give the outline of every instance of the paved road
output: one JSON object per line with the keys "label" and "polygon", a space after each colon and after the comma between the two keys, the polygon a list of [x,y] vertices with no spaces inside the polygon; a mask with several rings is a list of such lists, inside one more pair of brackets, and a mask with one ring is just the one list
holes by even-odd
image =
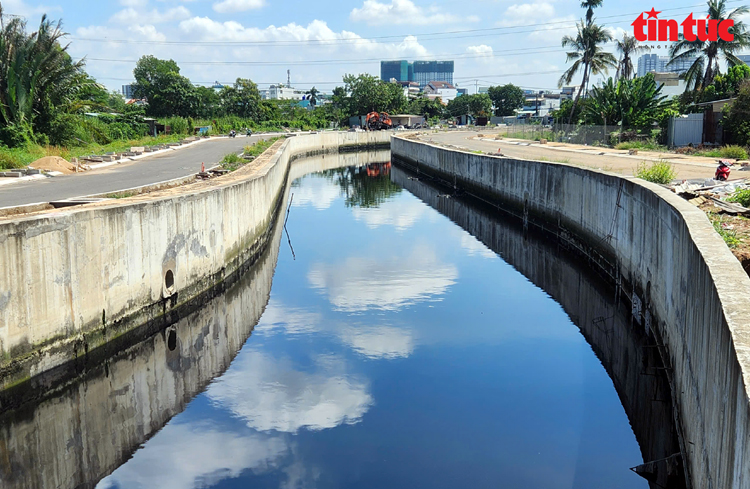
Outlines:
{"label": "paved road", "polygon": [[[602,149],[598,148],[588,148],[582,152],[565,151],[536,143],[519,146],[504,140],[493,142],[473,139],[478,134],[475,132],[454,131],[423,136],[423,140],[431,140],[437,143],[449,144],[487,152],[497,152],[499,148],[504,155],[524,159],[555,161],[609,171],[626,175],[634,175],[641,158],[609,154],[599,155]],[[713,159],[703,158],[691,158],[678,155],[665,154],[676,170],[679,179],[713,178],[717,164]],[[750,172],[732,171],[730,179],[750,177]]]}
{"label": "paved road", "polygon": [[213,139],[173,151],[134,161],[87,172],[22,182],[0,186],[0,207],[5,207],[61,200],[76,197],[116,191],[160,182],[185,176],[199,172],[203,161],[207,167],[214,165],[230,152],[238,153],[246,145],[264,138],[264,136],[253,136],[249,138],[245,137]]}

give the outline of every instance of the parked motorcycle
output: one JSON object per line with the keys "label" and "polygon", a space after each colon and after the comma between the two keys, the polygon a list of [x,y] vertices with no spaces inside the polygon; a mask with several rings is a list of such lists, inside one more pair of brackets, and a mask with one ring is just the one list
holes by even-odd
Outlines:
{"label": "parked motorcycle", "polygon": [[723,160],[719,160],[719,166],[717,167],[714,179],[720,181],[727,181],[730,174],[730,164]]}

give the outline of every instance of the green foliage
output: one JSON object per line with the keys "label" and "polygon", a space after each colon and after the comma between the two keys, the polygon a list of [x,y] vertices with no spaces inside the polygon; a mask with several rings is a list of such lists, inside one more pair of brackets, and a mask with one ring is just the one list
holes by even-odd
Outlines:
{"label": "green foliage", "polygon": [[345,75],[343,80],[345,85],[345,90],[349,95],[346,105],[349,116],[364,115],[374,111],[394,114],[403,112],[407,104],[407,100],[400,85],[383,81],[376,77],[368,74],[361,74],[357,76],[351,75]]}
{"label": "green foliage", "polygon": [[735,202],[745,207],[750,207],[750,189],[741,189],[736,191],[725,200],[731,202]]}
{"label": "green foliage", "polygon": [[639,165],[635,176],[647,181],[659,184],[668,184],[677,176],[673,166],[669,163],[664,161],[660,161],[649,165],[645,162],[643,162]]}
{"label": "green foliage", "polygon": [[716,41],[702,41],[698,39],[690,41],[681,36],[679,41],[672,44],[669,51],[670,59],[670,64],[694,58],[694,61],[682,77],[686,82],[686,88],[690,90],[702,88],[707,88],[719,72],[719,62],[723,59],[731,66],[745,64],[735,55],[750,46],[750,35],[747,31],[746,24],[740,19],[750,12],[746,6],[740,6],[729,12],[727,8],[727,0],[707,0],[707,18],[715,20],[734,20],[734,25],[730,31],[734,36],[734,40],[730,42],[720,38]]}
{"label": "green foliage", "polygon": [[162,60],[147,54],[139,59],[133,72],[136,81],[134,88],[136,95],[140,98],[145,98],[149,101],[145,112],[150,116],[161,117],[176,115],[184,117],[194,114],[198,105],[198,95],[195,88],[186,77],[180,75],[180,69],[174,60]]}
{"label": "green foliage", "polygon": [[444,116],[445,112],[445,107],[439,99],[432,100],[425,96],[421,96],[410,101],[407,110],[410,114],[426,116],[427,119],[440,118]]}
{"label": "green foliage", "polygon": [[122,192],[118,192],[107,194],[106,193],[106,198],[117,199],[122,199],[132,197],[139,194],[135,191],[126,191]]}
{"label": "green foliage", "polygon": [[731,141],[742,146],[750,146],[750,81],[746,81],[741,85],[737,97],[732,103],[725,107],[725,113],[722,123],[725,129],[725,133],[731,138]]}
{"label": "green foliage", "polygon": [[584,109],[583,116],[587,123],[599,125],[605,124],[611,126],[622,122],[622,127],[641,129],[649,128],[657,118],[660,111],[663,107],[666,96],[661,95],[662,86],[657,86],[653,74],[649,73],[645,76],[632,79],[622,78],[615,82],[611,77],[600,87],[593,88],[589,103]]}
{"label": "green foliage", "polygon": [[721,148],[720,151],[720,156],[723,158],[733,159],[740,160],[745,160],[749,158],[747,152],[744,147],[733,145],[729,145]]}
{"label": "green foliage", "polygon": [[259,119],[261,97],[257,85],[249,79],[237,78],[233,87],[224,87],[219,94],[222,109],[225,114],[245,118]]}
{"label": "green foliage", "polygon": [[492,106],[492,102],[488,94],[475,94],[473,95],[462,95],[455,98],[448,103],[446,110],[450,116],[455,117],[464,115],[481,116],[488,116],[491,112]]}
{"label": "green foliage", "polygon": [[278,140],[282,138],[272,138],[268,140],[261,140],[251,145],[245,146],[243,155],[247,156],[251,156],[256,157],[263,153],[267,149],[274,144]]}
{"label": "green foliage", "polygon": [[235,171],[247,162],[240,156],[235,153],[230,153],[225,155],[221,162],[222,168],[231,172]]}
{"label": "green foliage", "polygon": [[493,86],[489,88],[488,95],[491,100],[494,107],[496,116],[511,116],[515,114],[515,111],[523,106],[525,99],[524,91],[519,87],[512,84],[497,86]]}
{"label": "green foliage", "polygon": [[700,101],[710,101],[728,98],[733,96],[739,92],[740,87],[744,81],[750,78],[750,67],[744,64],[730,67],[726,75],[717,74],[713,79],[713,83],[705,88],[700,95]]}
{"label": "green foliage", "polygon": [[659,151],[663,152],[668,151],[667,147],[658,143],[655,139],[651,138],[644,141],[633,141],[621,142],[614,147],[619,150],[624,150],[635,149],[651,151]]}
{"label": "green foliage", "polygon": [[723,225],[725,220],[716,214],[710,213],[709,212],[708,216],[712,223],[715,230],[722,238],[730,249],[735,249],[741,244],[741,240],[737,236],[736,231],[729,229],[725,229]]}

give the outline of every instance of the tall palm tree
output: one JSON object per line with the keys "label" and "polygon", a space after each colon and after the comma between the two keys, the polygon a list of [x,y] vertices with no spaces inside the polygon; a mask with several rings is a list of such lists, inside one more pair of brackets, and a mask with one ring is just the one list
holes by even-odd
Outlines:
{"label": "tall palm tree", "polygon": [[695,58],[694,62],[683,76],[687,83],[686,90],[693,89],[698,89],[708,86],[716,75],[720,73],[719,62],[722,58],[731,66],[744,63],[734,53],[750,46],[750,35],[747,31],[746,24],[739,19],[750,11],[747,6],[739,6],[727,14],[726,0],[708,0],[707,5],[708,18],[718,20],[730,19],[734,20],[734,26],[728,30],[734,35],[734,41],[726,41],[720,38],[716,41],[701,41],[697,39],[693,41],[687,41],[681,33],[678,42],[674,43],[670,49],[670,60],[668,65],[674,65],[678,62]]}
{"label": "tall palm tree", "polygon": [[[71,103],[82,86],[82,78],[83,61],[73,62],[67,52],[67,46],[60,46],[60,40],[65,34],[62,30],[60,22],[54,23],[43,16],[38,31],[30,34],[26,33],[26,23],[20,18],[14,18],[7,22],[3,22],[0,31],[0,123],[30,130],[34,119],[38,114],[55,107],[65,107]],[[2,9],[0,5],[0,20],[2,17]]]}
{"label": "tall palm tree", "polygon": [[620,60],[618,65],[616,78],[621,78],[630,79],[634,73],[632,57],[641,52],[648,51],[652,48],[644,44],[640,44],[636,38],[624,33],[623,40],[615,40],[616,48],[620,54]]}
{"label": "tall palm tree", "polygon": [[557,83],[560,87],[571,82],[574,77],[579,71],[583,72],[581,84],[574,100],[569,122],[571,122],[580,97],[588,83],[591,76],[608,72],[608,68],[616,68],[618,60],[610,53],[604,51],[601,45],[611,41],[612,37],[608,30],[594,23],[586,24],[581,20],[577,27],[577,35],[573,37],[565,35],[562,39],[562,47],[573,49],[567,53],[566,62],[574,61],[572,65],[561,77]]}
{"label": "tall palm tree", "polygon": [[598,8],[603,4],[603,0],[581,0],[581,7],[587,9],[586,16],[586,21],[587,25],[592,24],[593,20],[594,8]]}
{"label": "tall palm tree", "polygon": [[310,101],[310,105],[315,106],[317,105],[318,96],[320,92],[313,86],[311,89],[306,92],[306,95],[309,95],[308,100]]}

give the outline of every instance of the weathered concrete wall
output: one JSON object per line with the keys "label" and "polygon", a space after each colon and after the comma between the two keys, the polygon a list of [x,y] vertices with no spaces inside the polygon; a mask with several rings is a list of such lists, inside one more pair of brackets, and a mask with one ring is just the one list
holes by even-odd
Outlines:
{"label": "weathered concrete wall", "polygon": [[0,218],[0,389],[23,382],[75,359],[85,358],[91,350],[99,349],[134,329],[148,325],[153,329],[174,322],[191,309],[196,297],[220,284],[244,264],[258,256],[269,240],[275,215],[282,206],[282,194],[292,160],[296,157],[326,152],[388,144],[389,133],[324,133],[288,138],[274,154],[221,179],[145,196],[18,218]]}
{"label": "weathered concrete wall", "polygon": [[693,488],[750,488],[750,406],[748,399],[750,328],[750,280],[701,211],[658,185],[569,165],[477,155],[395,137],[391,145],[394,160],[468,191],[485,200],[501,203],[529,225],[537,226],[556,236],[561,244],[575,250],[625,290],[633,305],[633,312],[642,328],[664,346],[684,451]]}

